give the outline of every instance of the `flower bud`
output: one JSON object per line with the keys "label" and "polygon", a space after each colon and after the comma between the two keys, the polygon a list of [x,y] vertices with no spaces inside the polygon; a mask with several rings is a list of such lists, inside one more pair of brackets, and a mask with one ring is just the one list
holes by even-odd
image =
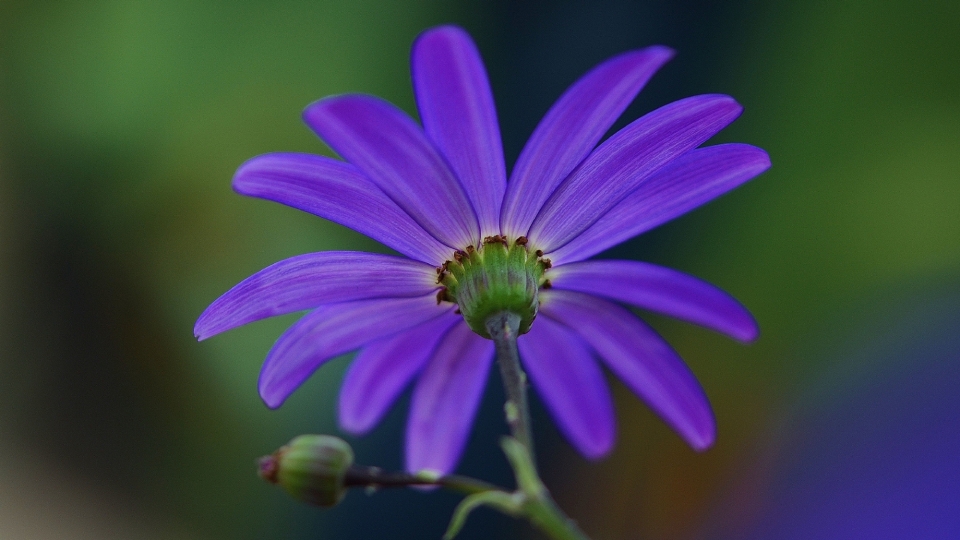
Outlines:
{"label": "flower bud", "polygon": [[354,458],[353,452],[349,444],[339,438],[327,435],[302,435],[295,438],[275,452],[258,460],[259,476],[270,483],[278,484],[294,498],[312,505],[327,507],[337,505],[345,494],[344,477],[347,470],[352,466]]}

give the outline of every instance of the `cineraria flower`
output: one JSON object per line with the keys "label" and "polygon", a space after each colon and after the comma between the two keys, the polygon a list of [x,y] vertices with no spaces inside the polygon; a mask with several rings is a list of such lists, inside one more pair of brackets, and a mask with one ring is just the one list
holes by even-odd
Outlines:
{"label": "cineraria flower", "polygon": [[469,36],[457,27],[440,27],[424,32],[412,47],[412,76],[422,127],[393,105],[373,96],[349,94],[324,98],[306,107],[303,120],[346,161],[315,155],[276,153],[255,157],[239,167],[232,184],[238,193],[282,203],[355,229],[407,257],[344,251],[305,254],[281,261],[249,277],[219,298],[200,316],[194,332],[201,339],[267,317],[312,309],[279,338],[266,357],[259,379],[259,394],[269,407],[276,408],[317,369],[335,356],[359,350],[342,383],[338,415],[343,430],[360,435],[372,429],[405,388],[414,384],[406,434],[406,468],[447,473],[455,467],[469,433],[495,352],[483,323],[491,314],[507,311],[521,316],[520,355],[533,387],[568,440],[588,459],[608,454],[616,437],[613,404],[601,364],[624,382],[694,449],[706,449],[715,439],[714,417],[704,392],[686,365],[666,342],[624,306],[634,306],[686,320],[746,342],[754,339],[759,329],[749,312],[727,293],[692,276],[643,262],[585,259],[706,203],[769,168],[766,152],[746,144],[699,146],[738,117],[742,106],[726,95],[700,95],[674,102],[641,117],[596,146],[645,83],[674,53],[661,45],[625,53],[604,62],[574,83],[545,115],[521,153],[508,181],[492,95],[481,58]]}

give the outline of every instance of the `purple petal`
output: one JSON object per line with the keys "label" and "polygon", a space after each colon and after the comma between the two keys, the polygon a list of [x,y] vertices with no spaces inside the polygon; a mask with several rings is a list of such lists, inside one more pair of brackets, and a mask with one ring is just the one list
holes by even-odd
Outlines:
{"label": "purple petal", "polygon": [[493,357],[493,342],[476,334],[465,323],[455,325],[446,335],[435,350],[434,356],[418,379],[413,394],[406,434],[406,469],[412,472],[428,470],[443,474],[453,471],[463,450],[486,383],[488,373]]}
{"label": "purple petal", "polygon": [[567,439],[588,459],[597,459],[607,454],[613,446],[616,431],[613,403],[606,381],[589,348],[568,328],[543,316],[533,324],[529,333],[519,338],[518,344],[523,364],[535,388]]}
{"label": "purple petal", "polygon": [[651,174],[664,165],[707,140],[738,117],[743,108],[728,96],[704,95],[684,99],[662,107],[633,122],[606,141],[587,157],[567,179],[563,181],[543,207],[531,227],[528,235],[532,245],[549,252],[570,241],[600,218]]}
{"label": "purple petal", "polygon": [[437,305],[434,295],[423,297],[379,299],[324,305],[305,316],[280,336],[267,356],[261,371],[259,381],[259,391],[262,398],[269,407],[276,408],[322,364],[336,356],[356,349],[370,342],[420,324],[451,311],[447,305]]}
{"label": "purple petal", "polygon": [[323,156],[291,153],[274,153],[255,157],[243,164],[237,171],[233,180],[233,187],[238,193],[281,203],[335,222],[357,231],[411,258],[436,265],[449,258],[452,246],[446,246],[430,235],[357,169],[349,164]]}
{"label": "purple petal", "polygon": [[712,329],[744,342],[752,341],[757,337],[759,330],[756,322],[748,310],[727,293],[711,284],[679,271],[647,263],[634,261],[600,260],[580,262],[557,267],[550,271],[549,277],[554,288],[581,292],[607,298],[665,314]]}
{"label": "purple petal", "polygon": [[346,373],[340,392],[339,415],[341,427],[350,433],[363,434],[375,426],[407,385],[432,356],[437,344],[453,324],[462,322],[462,318],[449,316],[436,318],[399,334],[370,343],[361,350]]}
{"label": "purple petal", "polygon": [[460,183],[442,157],[415,122],[393,105],[376,97],[361,95],[344,95],[322,99],[308,106],[304,113],[304,121],[337,152],[362,171],[421,226],[438,240],[450,246],[462,249],[468,245],[478,245],[479,231],[476,215]]}
{"label": "purple petal", "polygon": [[767,170],[770,166],[769,156],[763,150],[746,144],[724,144],[692,150],[652,175],[599,220],[568,243],[549,255],[555,265],[582,260],[679,216],[727,192]]}
{"label": "purple petal", "polygon": [[480,55],[468,34],[458,27],[444,26],[424,32],[413,45],[412,60],[412,77],[420,116],[427,136],[438,148],[460,180],[477,214],[482,236],[500,234],[499,218],[501,205],[506,184],[506,175],[501,140],[492,93]]}
{"label": "purple petal", "polygon": [[374,298],[423,296],[438,288],[435,269],[427,265],[398,257],[360,252],[331,251],[300,255],[276,263],[247,278],[214,301],[199,318],[194,329],[195,335],[201,340],[242,325],[269,317],[315,308],[323,304]]}
{"label": "purple petal", "polygon": [[642,399],[695,450],[703,450],[711,446],[715,438],[715,421],[710,405],[699,383],[676,352],[648,326],[627,310],[613,303],[580,293],[550,289],[541,293],[542,313],[576,331],[599,354],[610,369],[635,393]]}
{"label": "purple petal", "polygon": [[573,84],[553,106],[540,123],[521,153],[511,175],[501,213],[501,223],[504,235],[514,236],[525,235],[541,207],[556,187],[591,151],[654,73],[673,56],[673,51],[666,47],[654,46],[646,49],[621,54],[597,66]]}

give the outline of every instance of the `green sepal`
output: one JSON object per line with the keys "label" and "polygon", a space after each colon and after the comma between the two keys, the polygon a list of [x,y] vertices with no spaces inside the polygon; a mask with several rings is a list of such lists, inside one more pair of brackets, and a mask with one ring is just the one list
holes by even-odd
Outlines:
{"label": "green sepal", "polygon": [[520,316],[519,334],[528,332],[538,312],[539,305],[538,290],[547,282],[544,278],[544,272],[550,265],[550,261],[542,258],[542,252],[528,252],[525,237],[510,243],[503,236],[486,237],[479,250],[469,245],[465,251],[456,251],[453,260],[447,261],[439,270],[438,282],[445,287],[437,298],[457,303],[466,323],[472,330],[483,337],[490,338],[486,325],[488,318],[497,313],[510,312]]}

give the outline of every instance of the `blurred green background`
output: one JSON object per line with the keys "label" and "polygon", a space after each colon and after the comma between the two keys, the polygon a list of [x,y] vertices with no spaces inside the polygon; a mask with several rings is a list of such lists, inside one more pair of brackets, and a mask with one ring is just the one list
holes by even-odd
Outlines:
{"label": "blurred green background", "polygon": [[[234,169],[250,156],[271,151],[330,152],[298,119],[303,106],[324,95],[348,92],[379,94],[414,114],[408,71],[409,44],[422,29],[450,21],[471,31],[488,65],[510,164],[539,119],[565,87],[599,61],[619,52],[660,42],[678,50],[678,56],[654,78],[617,126],[667,102],[697,93],[728,92],[745,106],[745,114],[714,141],[742,141],[766,148],[775,164],[767,174],[707,206],[612,250],[603,256],[647,260],[689,271],[730,291],[751,309],[763,328],[759,342],[745,347],[698,328],[657,317],[648,318],[689,362],[714,404],[720,432],[716,446],[702,455],[693,452],[615,381],[620,437],[614,454],[600,463],[587,463],[563,442],[538,405],[534,410],[545,478],[562,506],[595,538],[737,538],[769,514],[766,497],[781,453],[812,402],[825,417],[851,409],[843,397],[860,383],[899,363],[924,361],[896,351],[958,333],[960,315],[948,309],[960,283],[960,7],[956,0],[726,3],[610,0],[457,2],[136,0],[34,1],[0,2],[0,484],[0,539],[82,539],[439,538],[457,498],[417,492],[352,493],[337,509],[321,511],[301,506],[256,478],[253,460],[301,432],[336,432],[336,394],[348,357],[323,368],[278,411],[268,411],[255,393],[259,364],[291,316],[258,323],[198,344],[192,336],[193,321],[208,303],[241,279],[276,260],[312,250],[384,248],[352,231],[279,205],[238,196],[228,187]],[[510,476],[494,443],[502,427],[499,382],[493,378],[461,470],[509,484]],[[349,439],[363,463],[400,467],[405,401],[371,436]],[[469,521],[462,538],[525,537],[535,534],[525,525],[482,510]],[[956,374],[960,357],[948,347],[944,362]],[[960,419],[960,403],[932,404]],[[878,426],[903,420],[876,414]],[[940,324],[944,332],[919,332]]]}

